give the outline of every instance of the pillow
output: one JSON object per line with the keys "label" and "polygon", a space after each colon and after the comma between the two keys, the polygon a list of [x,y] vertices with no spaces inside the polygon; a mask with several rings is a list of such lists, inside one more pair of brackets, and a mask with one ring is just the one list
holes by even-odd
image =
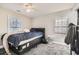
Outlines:
{"label": "pillow", "polygon": [[25,32],[30,32],[30,30],[25,28],[24,31]]}

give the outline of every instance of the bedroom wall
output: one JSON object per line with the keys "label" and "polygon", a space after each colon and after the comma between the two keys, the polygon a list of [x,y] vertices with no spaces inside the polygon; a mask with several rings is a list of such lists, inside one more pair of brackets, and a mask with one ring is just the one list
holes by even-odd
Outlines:
{"label": "bedroom wall", "polygon": [[8,16],[14,16],[18,18],[19,18],[20,21],[21,19],[23,26],[22,24],[22,28],[31,28],[31,22],[30,18],[26,17],[28,16],[22,15],[20,14],[7,9],[0,7],[0,33],[3,33],[7,32],[7,22]]}
{"label": "bedroom wall", "polygon": [[[77,12],[76,11],[72,9],[67,9],[69,10],[65,10],[53,13],[46,15],[41,16],[33,19],[32,22],[32,27],[38,27],[36,28],[41,27],[47,28],[46,29],[46,37],[51,36],[52,36],[53,38],[54,34],[56,34],[54,31],[55,19],[58,18],[64,17],[65,19],[67,17],[69,23],[71,23],[71,22],[75,24],[77,24]],[[65,40],[62,39],[58,40],[60,39],[58,39],[54,41],[63,42]]]}

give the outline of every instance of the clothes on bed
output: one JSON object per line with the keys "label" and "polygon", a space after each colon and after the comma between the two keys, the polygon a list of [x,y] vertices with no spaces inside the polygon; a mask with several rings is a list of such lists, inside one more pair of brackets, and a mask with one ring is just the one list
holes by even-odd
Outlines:
{"label": "clothes on bed", "polygon": [[23,33],[13,34],[8,37],[8,42],[15,47],[18,47],[20,42],[26,40],[27,40],[34,37],[41,35],[43,36],[43,33],[41,32],[25,32]]}

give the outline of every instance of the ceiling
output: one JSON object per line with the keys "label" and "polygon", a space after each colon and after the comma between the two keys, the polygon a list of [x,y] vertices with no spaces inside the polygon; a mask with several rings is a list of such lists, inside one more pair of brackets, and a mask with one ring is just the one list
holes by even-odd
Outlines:
{"label": "ceiling", "polygon": [[34,18],[38,16],[46,15],[47,14],[60,11],[63,10],[72,8],[74,5],[73,3],[33,3],[32,5],[34,6],[35,10],[32,11],[28,13],[28,11],[27,13],[24,7],[24,4],[22,3],[0,3],[0,7],[1,6],[5,8],[9,8],[8,9],[12,10],[21,14],[23,14],[29,17]]}

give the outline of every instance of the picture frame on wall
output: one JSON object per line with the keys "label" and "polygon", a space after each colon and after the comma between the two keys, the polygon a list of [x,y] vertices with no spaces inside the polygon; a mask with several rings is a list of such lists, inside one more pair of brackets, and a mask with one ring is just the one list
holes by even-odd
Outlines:
{"label": "picture frame on wall", "polygon": [[19,30],[22,26],[21,27],[22,23],[21,21],[18,17],[14,16],[8,16],[7,25],[7,31],[10,32],[14,32]]}

